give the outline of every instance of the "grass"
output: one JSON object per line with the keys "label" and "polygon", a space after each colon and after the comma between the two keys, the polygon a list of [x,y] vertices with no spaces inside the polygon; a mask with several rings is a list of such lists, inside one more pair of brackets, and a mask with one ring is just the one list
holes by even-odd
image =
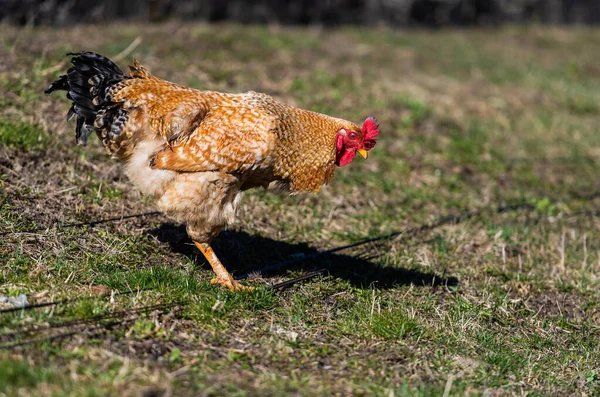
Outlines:
{"label": "grass", "polygon": [[40,126],[29,124],[20,120],[13,122],[5,120],[0,120],[0,140],[3,144],[20,148],[25,150],[29,150],[38,147],[46,147],[50,142],[49,136],[44,133]]}
{"label": "grass", "polygon": [[[349,28],[334,30],[226,25],[166,24],[92,26],[63,29],[6,27],[0,41],[0,167],[0,296],[26,295],[30,303],[71,300],[65,304],[0,315],[0,394],[9,395],[335,395],[468,395],[595,395],[600,393],[600,300],[599,289],[600,257],[598,157],[600,153],[600,71],[595,54],[600,51],[600,30],[589,28],[510,27],[486,30],[401,31]],[[368,159],[338,170],[333,182],[316,195],[286,197],[262,190],[246,192],[236,226],[216,239],[214,249],[237,275],[314,252],[430,223],[444,217],[474,211],[471,215],[323,257],[298,267],[284,268],[245,281],[258,288],[250,294],[235,294],[210,286],[211,271],[189,240],[184,229],[161,216],[144,216],[87,227],[65,225],[151,211],[153,202],[134,191],[94,138],[87,148],[74,147],[74,125],[65,123],[67,104],[62,96],[42,96],[43,89],[68,66],[63,53],[84,48],[115,56],[139,36],[143,40],[133,54],[156,75],[194,87],[236,92],[257,89],[296,105],[358,121],[373,113],[382,125],[381,140]],[[278,292],[265,287],[324,267],[327,273]],[[96,320],[62,327],[64,322],[96,316]],[[41,340],[24,346],[7,346],[35,338]],[[72,336],[50,339],[71,330]]]}

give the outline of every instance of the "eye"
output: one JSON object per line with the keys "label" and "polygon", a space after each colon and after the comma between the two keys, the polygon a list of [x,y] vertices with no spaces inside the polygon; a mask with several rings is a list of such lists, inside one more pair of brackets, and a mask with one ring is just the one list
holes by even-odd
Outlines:
{"label": "eye", "polygon": [[355,140],[353,139],[357,139],[358,135],[356,132],[350,132],[348,135],[349,138]]}

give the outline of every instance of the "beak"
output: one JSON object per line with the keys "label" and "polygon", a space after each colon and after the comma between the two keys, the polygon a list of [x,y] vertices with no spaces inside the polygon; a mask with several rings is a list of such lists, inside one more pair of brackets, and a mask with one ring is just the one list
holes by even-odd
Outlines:
{"label": "beak", "polygon": [[368,154],[367,150],[363,149],[357,149],[357,152],[365,159],[369,158],[368,157]]}

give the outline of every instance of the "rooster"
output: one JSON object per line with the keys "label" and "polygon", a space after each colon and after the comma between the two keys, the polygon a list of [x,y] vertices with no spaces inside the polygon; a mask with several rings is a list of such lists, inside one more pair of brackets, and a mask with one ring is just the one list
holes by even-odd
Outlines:
{"label": "rooster", "polygon": [[124,162],[124,173],[141,192],[154,198],[160,210],[175,221],[185,224],[187,233],[210,264],[216,275],[210,282],[235,290],[251,290],[234,279],[212,249],[210,243],[223,229],[234,221],[243,191],[255,187],[266,187],[273,181],[281,189],[290,193],[316,192],[332,178],[336,167],[350,164],[358,152],[364,159],[375,145],[379,132],[377,121],[369,116],[361,127],[348,121],[286,105],[265,94],[250,92],[235,94],[196,90],[155,77],[135,59],[127,75],[113,61],[96,53],[84,52],[70,53],[72,66],[46,90],[46,95],[58,89],[67,91],[67,97],[72,103],[66,119],[76,118],[76,142],[85,146],[90,134],[95,131],[110,155]]}

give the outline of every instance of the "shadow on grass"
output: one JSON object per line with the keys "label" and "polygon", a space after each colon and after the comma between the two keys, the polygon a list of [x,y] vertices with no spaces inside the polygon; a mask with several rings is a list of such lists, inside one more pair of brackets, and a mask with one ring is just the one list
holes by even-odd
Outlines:
{"label": "shadow on grass", "polygon": [[[418,286],[439,286],[443,285],[454,286],[458,284],[458,279],[454,277],[441,277],[435,274],[400,268],[382,267],[371,261],[378,256],[378,248],[372,247],[372,255],[352,256],[332,253],[323,255],[298,265],[279,268],[263,273],[263,275],[285,275],[290,269],[299,267],[307,271],[324,268],[332,276],[346,280],[358,287],[390,288],[394,286],[408,285],[412,284]],[[258,271],[267,266],[299,257],[315,254],[319,251],[305,243],[292,244],[246,233],[241,231],[224,231],[212,244],[215,251],[227,268],[235,275]],[[187,235],[185,227],[168,223],[162,225],[158,228],[148,230],[147,233],[156,237],[159,241],[168,243],[173,251],[185,255],[203,266],[208,267],[207,263]]]}

